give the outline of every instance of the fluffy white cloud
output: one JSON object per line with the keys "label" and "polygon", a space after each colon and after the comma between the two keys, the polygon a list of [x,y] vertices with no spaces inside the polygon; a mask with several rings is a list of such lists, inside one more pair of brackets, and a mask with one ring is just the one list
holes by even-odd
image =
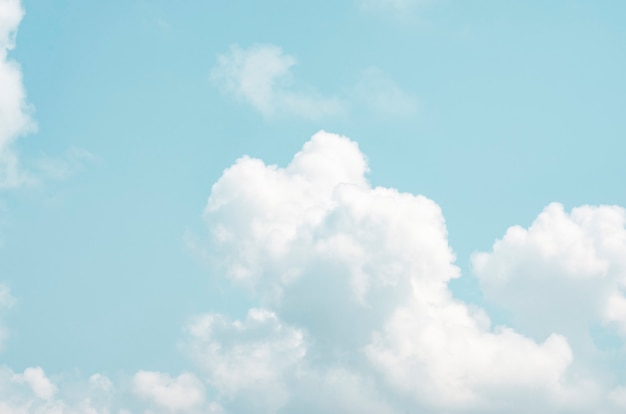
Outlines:
{"label": "fluffy white cloud", "polygon": [[6,414],[111,414],[109,395],[111,385],[108,379],[100,375],[95,375],[90,378],[86,386],[72,383],[64,385],[64,390],[60,389],[45,373],[40,367],[26,368],[23,373],[16,373],[5,367],[0,367],[0,413]]}
{"label": "fluffy white cloud", "polygon": [[[224,414],[217,404],[200,404],[203,400],[203,384],[191,374],[183,374],[175,379],[163,374],[141,371],[136,374],[131,381],[120,379],[116,385],[107,377],[101,374],[95,374],[86,379],[70,373],[65,373],[49,378],[40,367],[26,368],[23,373],[16,373],[7,367],[0,367],[0,413],[5,414],[121,414],[140,413],[149,414],[172,413],[203,414]],[[148,407],[143,401],[148,399]],[[138,394],[139,399],[132,398]]]}
{"label": "fluffy white cloud", "polygon": [[473,265],[487,298],[503,308],[511,312],[517,325],[526,332],[536,337],[544,336],[550,331],[561,332],[578,341],[587,335],[590,325],[597,323],[614,324],[622,333],[626,333],[626,299],[622,293],[626,283],[626,210],[616,206],[584,206],[575,208],[568,214],[561,204],[553,203],[543,211],[527,230],[519,226],[510,227],[503,238],[494,244],[492,252],[474,254]]}
{"label": "fluffy white cloud", "polygon": [[[129,384],[114,385],[109,379],[97,373],[81,386],[53,381],[39,368],[28,368],[22,373],[0,368],[0,413],[129,413],[127,407],[147,413],[286,413],[353,412],[377,414],[423,413],[620,413],[626,406],[626,388],[605,361],[586,348],[589,327],[596,322],[623,334],[626,324],[626,300],[622,294],[626,265],[626,211],[619,207],[580,207],[567,214],[559,204],[549,205],[529,228],[513,227],[494,246],[492,252],[475,254],[472,261],[487,298],[513,314],[512,327],[494,326],[485,311],[454,298],[447,283],[460,275],[448,242],[444,218],[438,205],[427,198],[368,184],[368,162],[356,143],[342,136],[321,132],[313,136],[284,168],[245,156],[235,162],[213,186],[204,213],[212,238],[211,248],[225,275],[248,292],[259,303],[241,321],[219,313],[199,314],[187,323],[181,348],[194,363],[193,370],[176,376],[156,371],[138,371]],[[12,302],[8,290],[0,288],[0,304]],[[123,400],[134,394],[139,400]]]}
{"label": "fluffy white cloud", "polygon": [[270,117],[275,115],[290,114],[311,118],[317,118],[342,112],[344,103],[339,99],[334,97],[325,97],[310,88],[294,86],[291,69],[296,63],[296,59],[292,56],[285,53],[280,47],[269,44],[262,44],[243,49],[236,45],[232,46],[229,52],[218,56],[217,64],[211,72],[210,77],[213,83],[251,105],[264,115]]}
{"label": "fluffy white cloud", "polygon": [[218,406],[223,407],[230,413],[244,413],[258,411],[270,413],[283,412],[316,413],[321,412],[352,412],[384,414],[396,413],[380,396],[372,380],[342,366],[328,367],[316,359],[320,356],[309,356],[307,339],[303,331],[283,323],[275,313],[261,309],[251,309],[244,321],[231,320],[222,315],[212,314],[201,315],[193,319],[186,329],[188,334],[183,346],[204,373],[217,395]]}
{"label": "fluffy white cloud", "polygon": [[[483,314],[474,314],[467,306],[448,297],[447,293],[423,292],[415,286],[415,300],[410,306],[398,309],[381,333],[376,335],[367,349],[368,355],[374,364],[393,386],[413,396],[418,404],[462,411],[474,410],[483,411],[498,409],[513,413],[517,403],[524,404],[528,394],[533,394],[535,403],[539,401],[549,404],[566,396],[571,398],[574,394],[564,387],[565,372],[572,360],[572,353],[564,337],[552,334],[543,344],[538,344],[509,328],[501,327],[491,328],[488,318]],[[528,410],[527,404],[522,410]]]}
{"label": "fluffy white cloud", "polygon": [[19,0],[0,0],[0,92],[0,143],[0,187],[14,187],[24,182],[28,178],[20,171],[18,159],[12,148],[12,143],[20,136],[34,130],[35,126],[30,114],[33,109],[27,104],[25,91],[22,81],[22,75],[18,63],[8,58],[8,52],[14,48],[17,29],[24,13]]}
{"label": "fluffy white cloud", "polygon": [[177,377],[173,378],[166,374],[148,371],[140,371],[133,377],[133,389],[136,394],[141,397],[152,401],[158,406],[166,409],[172,412],[187,412],[194,408],[198,408],[204,401],[204,386],[201,381],[192,374],[188,373],[181,374]]}
{"label": "fluffy white cloud", "polygon": [[[264,412],[274,412],[287,402],[287,393],[286,374],[306,353],[303,333],[299,330],[282,324],[274,313],[260,309],[251,309],[245,321],[230,321],[221,314],[207,314],[196,317],[187,327],[188,337],[186,346],[187,351],[205,373],[209,382],[224,398],[227,402],[234,400],[239,404],[244,403],[251,409],[255,407]],[[245,400],[237,399],[241,394],[245,394]]]}
{"label": "fluffy white cloud", "polygon": [[49,381],[44,372],[39,366],[35,368],[28,368],[21,374],[17,374],[13,376],[12,380],[17,383],[25,383],[29,385],[34,393],[37,397],[45,400],[49,400],[54,396],[57,390],[56,386]]}
{"label": "fluffy white cloud", "polygon": [[[204,215],[213,235],[213,249],[228,277],[250,291],[268,310],[273,327],[265,340],[256,337],[252,342],[242,339],[241,345],[223,346],[222,335],[232,339],[232,334],[212,332],[202,354],[215,361],[245,360],[231,356],[226,349],[251,349],[263,343],[265,352],[248,354],[265,355],[263,361],[272,361],[277,327],[302,333],[304,353],[285,367],[274,361],[262,367],[276,365],[275,375],[282,376],[283,407],[298,407],[296,402],[305,400],[304,383],[326,384],[335,372],[346,372],[360,391],[376,397],[370,402],[391,412],[417,408],[429,412],[561,412],[582,412],[594,408],[613,409],[606,403],[611,387],[604,376],[577,367],[578,350],[570,347],[570,331],[558,329],[559,325],[547,324],[540,335],[503,326],[494,326],[484,311],[453,298],[446,283],[460,275],[447,241],[446,227],[440,208],[429,199],[380,187],[372,188],[366,179],[367,161],[355,143],[344,137],[322,132],[315,135],[285,168],[265,164],[260,160],[243,156],[213,186]],[[612,236],[592,239],[610,252],[599,258],[588,252],[588,242],[576,242],[577,229],[570,229],[556,214],[548,222],[564,231],[567,248],[574,256],[559,252],[560,240],[550,239],[546,244],[565,272],[585,281],[596,279],[580,275],[586,272],[602,274],[608,269],[623,269],[623,215],[620,209],[604,208],[606,219],[595,218],[586,207],[574,215]],[[513,252],[509,255],[476,255],[475,264],[483,276],[507,280],[521,255]],[[605,304],[597,309],[605,322],[618,321],[626,314],[619,297],[609,295],[599,301]],[[252,321],[227,323],[219,318],[219,326],[226,324],[241,337]],[[230,383],[227,376],[210,380],[217,387]],[[339,406],[356,408],[359,401],[343,399]],[[513,290],[507,295],[505,282],[503,301],[515,301]],[[207,324],[213,326],[216,316],[212,315]],[[603,281],[593,285],[602,291]],[[243,372],[229,366],[228,372]]]}

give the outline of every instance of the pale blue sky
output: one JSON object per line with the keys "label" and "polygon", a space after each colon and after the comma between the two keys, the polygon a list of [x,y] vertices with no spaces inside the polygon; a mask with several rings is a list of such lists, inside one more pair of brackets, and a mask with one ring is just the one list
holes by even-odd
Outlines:
{"label": "pale blue sky", "polygon": [[[24,15],[10,58],[20,63],[23,82],[38,130],[18,139],[14,146],[25,169],[41,176],[39,183],[1,191],[0,281],[8,286],[17,303],[1,317],[9,333],[0,361],[17,373],[36,365],[54,374],[77,370],[86,376],[96,372],[113,377],[147,369],[175,374],[194,370],[194,363],[180,351],[181,329],[189,318],[201,312],[219,312],[241,320],[251,306],[258,306],[255,296],[233,286],[192,247],[210,237],[201,216],[214,183],[244,153],[284,167],[311,136],[321,130],[344,135],[357,142],[369,163],[371,184],[429,197],[441,207],[463,277],[450,283],[455,296],[489,309],[492,320],[516,324],[497,304],[485,300],[469,264],[474,251],[487,251],[513,225],[529,226],[547,204],[560,201],[567,211],[582,205],[626,205],[624,154],[626,150],[626,3],[619,1],[395,1],[294,2],[121,0],[23,0]],[[287,81],[277,80],[273,110],[267,113],[211,75],[236,47],[244,53],[272,45],[296,63],[286,68]],[[290,99],[305,100],[313,105],[299,110]],[[338,105],[318,114],[325,100]]]}

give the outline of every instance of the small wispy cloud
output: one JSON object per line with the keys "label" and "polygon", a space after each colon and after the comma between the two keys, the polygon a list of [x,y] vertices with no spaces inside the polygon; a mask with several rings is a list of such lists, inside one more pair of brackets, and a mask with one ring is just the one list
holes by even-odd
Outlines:
{"label": "small wispy cloud", "polygon": [[212,82],[226,92],[251,105],[265,116],[270,117],[283,114],[294,115],[309,118],[318,118],[343,112],[345,103],[340,99],[332,96],[328,97],[321,94],[311,87],[299,84],[294,81],[291,69],[296,63],[296,58],[286,53],[279,46],[268,44],[258,44],[245,49],[235,45],[231,46],[229,52],[218,56],[216,65],[211,72],[210,77]]}
{"label": "small wispy cloud", "polygon": [[298,60],[285,52],[278,46],[269,44],[251,46],[246,50],[236,45],[231,47],[229,53],[218,55],[216,66],[212,69],[210,77],[213,84],[225,92],[250,105],[268,118],[280,115],[290,115],[313,119],[349,113],[356,108],[364,108],[379,115],[388,116],[405,116],[415,114],[419,107],[417,98],[411,93],[404,90],[381,70],[377,68],[369,68],[359,75],[355,84],[348,86],[335,96],[323,96],[310,86],[303,86],[295,81],[291,70]]}

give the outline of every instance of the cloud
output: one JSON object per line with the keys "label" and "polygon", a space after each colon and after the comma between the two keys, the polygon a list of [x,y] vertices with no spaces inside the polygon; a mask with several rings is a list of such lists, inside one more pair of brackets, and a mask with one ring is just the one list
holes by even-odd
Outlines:
{"label": "cloud", "polygon": [[[68,381],[66,375],[49,378],[39,366],[19,373],[0,367],[0,413],[192,413],[235,414],[252,412],[281,413],[357,412],[367,414],[399,414],[408,412],[469,414],[486,413],[621,413],[626,405],[626,387],[612,363],[613,354],[587,348],[589,327],[596,323],[623,336],[626,298],[622,295],[626,265],[626,210],[615,206],[582,206],[567,213],[559,203],[548,206],[528,229],[514,225],[490,251],[473,255],[473,266],[488,299],[514,315],[510,325],[494,325],[485,310],[454,298],[447,284],[459,276],[441,208],[429,198],[369,184],[367,159],[353,140],[323,131],[314,135],[285,167],[266,164],[261,160],[243,156],[227,169],[212,187],[203,215],[210,232],[210,244],[219,272],[248,293],[255,304],[242,319],[216,312],[193,315],[185,326],[179,349],[191,360],[192,368],[178,376],[158,371],[138,371],[130,381],[113,381],[98,373],[86,380]],[[0,289],[0,304],[12,302],[7,290]]]}
{"label": "cloud", "polygon": [[207,314],[198,316],[192,320],[186,330],[188,335],[184,342],[184,348],[204,373],[209,383],[217,393],[218,403],[230,413],[243,413],[257,411],[272,413],[285,412],[313,413],[322,412],[352,412],[384,414],[394,412],[388,405],[381,401],[372,382],[344,367],[331,367],[317,366],[307,357],[309,344],[303,331],[281,321],[275,313],[264,309],[251,309],[244,321],[232,320],[221,314]]}
{"label": "cloud", "polygon": [[269,44],[258,44],[244,50],[237,45],[231,46],[229,53],[218,55],[216,66],[211,71],[210,78],[213,83],[242,101],[246,102],[262,113],[266,117],[281,115],[294,115],[313,119],[342,112],[344,104],[341,100],[335,97],[324,97],[311,88],[294,86],[294,81],[290,70],[296,63],[296,59],[292,56],[285,53],[280,47]]}
{"label": "cloud", "polygon": [[104,414],[112,412],[111,398],[112,384],[108,378],[98,374],[94,375],[87,381],[77,382],[73,381],[65,382],[60,386],[48,377],[42,368],[38,367],[27,368],[21,373],[16,373],[6,367],[0,367],[0,413],[7,414],[55,413],[64,414]]}
{"label": "cloud", "polygon": [[543,338],[550,332],[558,332],[565,335],[578,358],[576,362],[579,368],[603,377],[609,382],[614,375],[601,351],[605,346],[602,337],[617,336],[622,345],[626,334],[626,299],[624,292],[626,281],[626,209],[616,206],[583,206],[575,208],[568,213],[561,204],[554,203],[546,207],[528,229],[518,226],[509,228],[503,238],[495,242],[491,251],[473,255],[473,266],[487,300],[510,314],[511,322],[521,331],[534,338]]}
{"label": "cloud", "polygon": [[241,405],[238,409],[243,411],[255,409],[265,412],[274,412],[286,402],[288,396],[286,379],[286,374],[306,353],[303,334],[300,330],[282,324],[274,313],[260,309],[250,309],[245,321],[229,321],[225,316],[217,314],[208,314],[196,317],[187,328],[189,336],[186,347],[188,352],[200,368],[204,371],[208,382],[228,401],[245,395],[245,410]]}
{"label": "cloud", "polygon": [[140,371],[129,381],[121,377],[116,384],[109,378],[101,374],[94,374],[87,378],[83,378],[71,373],[64,373],[52,379],[39,367],[26,368],[22,373],[16,373],[7,367],[0,367],[0,413],[5,414],[108,414],[153,413],[224,414],[216,403],[205,404],[203,383],[191,374],[185,373],[175,378],[156,372]]}
{"label": "cloud", "polygon": [[179,412],[188,411],[201,405],[204,401],[204,387],[201,381],[196,378],[193,374],[188,373],[184,373],[175,378],[163,373],[147,371],[140,371],[133,377],[133,389],[136,394],[141,397],[152,401],[158,406],[166,409],[172,412]]}
{"label": "cloud", "polygon": [[416,114],[419,108],[418,99],[412,94],[405,91],[379,68],[369,68],[360,75],[355,85],[348,86],[336,97],[324,97],[311,88],[299,87],[293,79],[292,68],[296,63],[296,59],[275,45],[263,44],[243,49],[236,45],[226,54],[218,55],[216,66],[212,69],[210,77],[212,83],[228,94],[233,95],[239,100],[247,103],[268,118],[284,115],[290,115],[313,119],[317,119],[334,115],[347,114],[357,108],[364,108],[367,112],[380,116],[406,117]]}
{"label": "cloud", "polygon": [[[284,168],[249,157],[240,158],[213,186],[204,214],[214,240],[210,246],[227,277],[257,298],[274,329],[265,329],[268,338],[251,340],[244,334],[252,322],[227,322],[224,316],[208,318],[230,329],[212,330],[204,352],[209,361],[237,361],[253,367],[244,357],[230,355],[227,350],[242,349],[237,355],[263,355],[264,367],[277,364],[271,382],[281,384],[281,402],[276,407],[298,409],[306,397],[305,384],[326,384],[335,372],[344,372],[363,396],[364,389],[384,413],[418,409],[427,412],[584,412],[595,409],[618,410],[608,402],[610,393],[618,394],[604,372],[593,372],[584,368],[586,354],[570,343],[570,332],[540,315],[534,315],[535,324],[543,327],[540,335],[521,326],[494,326],[484,310],[455,299],[446,284],[460,275],[448,242],[444,218],[438,205],[427,198],[368,184],[368,162],[356,143],[344,137],[322,132],[313,136]],[[493,293],[505,303],[516,304],[514,279],[526,280],[531,267],[517,266],[527,256],[545,250],[573,281],[591,281],[602,293],[604,281],[597,277],[612,269],[622,275],[624,257],[623,214],[619,208],[601,207],[599,216],[586,206],[576,213],[574,227],[551,205],[545,226],[564,232],[560,236],[540,237],[537,246],[513,250],[524,245],[520,230],[496,246],[493,256],[477,255],[474,261],[479,275],[501,289]],[[282,343],[277,329],[302,334],[301,352],[284,367],[273,361],[273,342]],[[626,308],[610,294],[598,297],[597,315],[603,322],[619,324]],[[210,381],[218,388],[231,381],[214,377]],[[359,401],[342,399],[341,406],[355,408]],[[600,255],[588,248],[595,243],[607,252]],[[585,238],[581,225],[596,229]],[[558,309],[559,295],[553,291],[544,298],[553,297]],[[223,343],[222,336],[238,342]],[[562,322],[572,315],[564,311]],[[227,372],[243,372],[230,366]],[[292,355],[284,350],[278,354]]]}
{"label": "cloud", "polygon": [[41,399],[49,400],[54,396],[57,391],[56,386],[52,384],[40,367],[28,368],[21,374],[14,375],[12,380],[17,383],[25,383],[29,385],[36,396]]}
{"label": "cloud", "polygon": [[[12,307],[15,303],[15,298],[11,295],[10,290],[5,284],[0,283],[0,316],[4,310]],[[4,344],[8,336],[8,330],[4,325],[2,319],[0,318],[0,351],[4,348]]]}
{"label": "cloud", "polygon": [[15,187],[29,180],[28,176],[20,170],[18,158],[13,149],[13,143],[19,137],[35,130],[35,124],[31,116],[32,108],[26,101],[26,93],[22,81],[22,75],[18,63],[8,57],[8,53],[15,47],[15,39],[18,26],[24,14],[19,0],[0,0],[0,88],[1,92],[0,97],[0,188]]}

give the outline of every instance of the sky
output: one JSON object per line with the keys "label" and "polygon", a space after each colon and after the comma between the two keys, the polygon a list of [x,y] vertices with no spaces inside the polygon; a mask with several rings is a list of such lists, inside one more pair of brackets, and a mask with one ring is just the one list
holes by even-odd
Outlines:
{"label": "sky", "polygon": [[122,414],[373,413],[622,413],[626,408],[626,171],[623,160],[626,149],[626,3],[620,1],[540,0],[349,0],[318,2],[268,1],[62,0],[0,0],[0,414]]}

